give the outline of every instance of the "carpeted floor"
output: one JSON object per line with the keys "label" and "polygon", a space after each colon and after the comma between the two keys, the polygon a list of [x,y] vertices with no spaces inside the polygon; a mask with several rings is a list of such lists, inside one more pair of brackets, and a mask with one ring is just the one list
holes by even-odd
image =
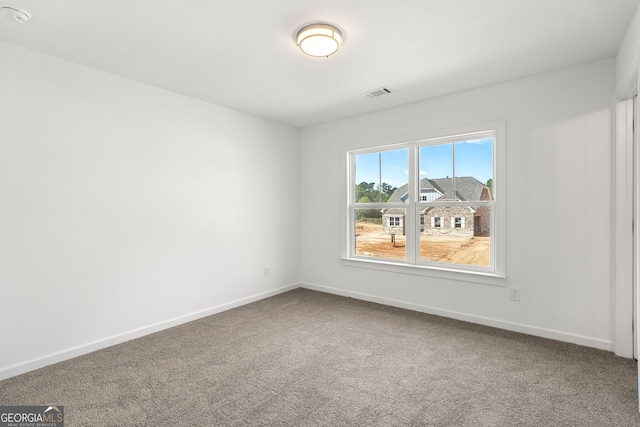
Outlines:
{"label": "carpeted floor", "polygon": [[321,293],[299,289],[0,382],[0,405],[64,405],[67,426],[250,426],[255,425],[334,426],[640,426],[637,404],[637,362],[617,357],[612,353]]}

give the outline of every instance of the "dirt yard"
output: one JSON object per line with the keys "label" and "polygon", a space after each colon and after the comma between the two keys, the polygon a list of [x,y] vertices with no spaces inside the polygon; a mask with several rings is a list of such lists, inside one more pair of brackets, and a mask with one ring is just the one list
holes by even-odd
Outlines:
{"label": "dirt yard", "polygon": [[[429,236],[421,235],[420,258],[423,260],[489,267],[490,263],[490,237],[485,237]],[[400,235],[396,236],[395,245],[391,242],[391,236],[384,233],[382,226],[366,222],[359,222],[356,226],[356,255],[396,259],[405,259],[405,247],[406,243],[405,236]]]}

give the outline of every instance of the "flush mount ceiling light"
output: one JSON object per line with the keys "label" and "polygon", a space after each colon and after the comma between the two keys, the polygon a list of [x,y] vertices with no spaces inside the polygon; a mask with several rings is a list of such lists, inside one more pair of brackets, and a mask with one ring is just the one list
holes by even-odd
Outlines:
{"label": "flush mount ceiling light", "polygon": [[12,18],[16,21],[22,24],[28,22],[31,18],[31,14],[24,10],[16,7],[10,6],[0,6],[0,15],[4,15],[8,16]]}
{"label": "flush mount ceiling light", "polygon": [[296,37],[296,43],[305,54],[316,57],[328,57],[338,51],[343,41],[343,37],[341,31],[333,25],[322,23],[314,23],[305,26],[298,31]]}

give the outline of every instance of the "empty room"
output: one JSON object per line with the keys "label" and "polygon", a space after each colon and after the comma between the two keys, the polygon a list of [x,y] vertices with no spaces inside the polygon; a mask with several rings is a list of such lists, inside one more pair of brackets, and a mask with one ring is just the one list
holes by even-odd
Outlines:
{"label": "empty room", "polygon": [[257,425],[326,426],[640,426],[638,403],[639,240],[634,225],[640,218],[640,166],[635,128],[640,60],[640,0],[494,0],[304,1],[0,0],[0,426],[234,426]]}

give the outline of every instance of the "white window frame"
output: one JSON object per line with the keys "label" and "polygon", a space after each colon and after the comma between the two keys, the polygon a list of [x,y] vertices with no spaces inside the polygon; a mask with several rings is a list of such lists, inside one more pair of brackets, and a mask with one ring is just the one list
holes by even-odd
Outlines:
{"label": "white window frame", "polygon": [[[375,141],[363,141],[343,146],[347,164],[345,203],[347,212],[343,229],[344,245],[341,263],[345,266],[364,268],[448,279],[482,284],[506,286],[505,191],[505,120],[495,120],[487,122],[458,126],[452,128],[426,131],[418,134],[386,138]],[[494,158],[493,195],[491,214],[491,266],[487,268],[465,265],[424,262],[419,259],[419,216],[426,204],[433,205],[433,203],[416,201],[419,197],[419,184],[416,172],[419,168],[418,151],[420,147],[426,145],[475,139],[490,134],[494,139],[493,154]],[[405,208],[405,220],[407,256],[405,260],[396,260],[355,256],[354,182],[355,155],[400,149],[409,147],[409,190],[410,198],[409,203],[402,203],[397,206],[384,205],[389,208]],[[479,201],[459,202],[455,205],[475,207],[490,203]],[[357,208],[368,208],[367,204],[357,204]]]}

